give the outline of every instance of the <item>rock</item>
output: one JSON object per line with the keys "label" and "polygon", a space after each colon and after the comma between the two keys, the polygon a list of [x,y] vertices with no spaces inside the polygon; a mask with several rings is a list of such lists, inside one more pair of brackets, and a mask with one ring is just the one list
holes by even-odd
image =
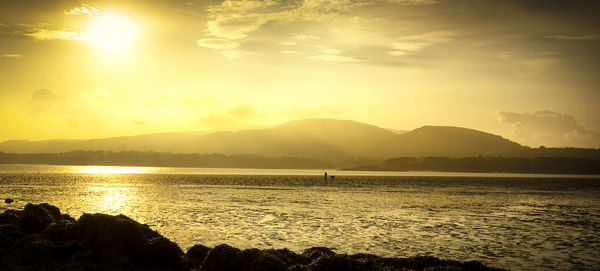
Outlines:
{"label": "rock", "polygon": [[276,257],[272,255],[268,254],[263,254],[257,258],[250,264],[249,271],[288,271],[287,265],[283,261]]}
{"label": "rock", "polygon": [[199,267],[202,263],[206,257],[206,256],[210,250],[210,248],[202,245],[194,245],[194,246],[188,249],[186,253],[185,257],[189,262],[190,266],[186,269],[191,269]]}
{"label": "rock", "polygon": [[281,260],[289,266],[298,265],[305,265],[310,264],[311,260],[305,256],[295,253],[286,248],[282,249],[269,249],[264,251],[264,253],[269,254],[275,256]]}
{"label": "rock", "polygon": [[250,248],[252,249],[246,249],[240,252],[239,257],[240,265],[246,267],[250,266],[255,260],[263,254],[264,253],[260,250],[255,248]]}
{"label": "rock", "polygon": [[242,265],[240,259],[240,250],[225,244],[222,244],[215,247],[209,251],[204,261],[200,270],[205,271],[242,271]]}
{"label": "rock", "polygon": [[292,265],[294,266],[290,266],[288,270],[291,271],[304,271],[307,269],[302,265]]}
{"label": "rock", "polygon": [[20,218],[20,226],[24,231],[34,233],[38,233],[50,224],[59,220],[63,218],[62,217],[58,208],[54,206],[44,203],[37,205],[30,203],[26,205]]}
{"label": "rock", "polygon": [[154,266],[161,267],[167,266],[174,267],[178,269],[182,266],[184,254],[177,244],[161,236],[153,238],[149,241],[148,248],[148,252],[145,258],[149,260]]}
{"label": "rock", "polygon": [[148,242],[151,238],[158,237],[158,233],[151,230],[147,225],[143,225],[123,215],[114,216],[102,214],[84,214],[78,219],[79,229],[78,236],[85,246],[91,249],[100,251],[113,250],[117,252],[141,256],[140,251]]}
{"label": "rock", "polygon": [[465,269],[456,266],[450,265],[446,266],[441,266],[429,267],[422,270],[424,271],[464,271]]}
{"label": "rock", "polygon": [[320,257],[313,262],[307,266],[306,271],[329,271],[346,270],[350,271],[359,270],[366,270],[361,263],[357,261],[342,255],[337,255],[333,256],[326,256]]}
{"label": "rock", "polygon": [[60,220],[53,223],[44,228],[40,233],[45,236],[49,239],[55,242],[64,242],[74,240],[77,238],[79,226],[75,221],[65,220]]}
{"label": "rock", "polygon": [[11,224],[15,225],[19,224],[20,218],[22,215],[23,211],[11,210],[10,209],[0,214],[0,224]]}
{"label": "rock", "polygon": [[14,200],[10,198],[6,198],[5,201],[5,203],[9,204],[14,202]]}
{"label": "rock", "polygon": [[335,253],[328,248],[324,247],[314,247],[307,249],[301,254],[304,256],[308,258],[312,261],[320,257],[327,257],[336,255]]}

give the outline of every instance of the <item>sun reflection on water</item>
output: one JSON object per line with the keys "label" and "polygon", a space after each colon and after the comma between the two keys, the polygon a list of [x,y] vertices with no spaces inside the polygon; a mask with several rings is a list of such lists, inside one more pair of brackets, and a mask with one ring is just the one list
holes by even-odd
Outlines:
{"label": "sun reflection on water", "polygon": [[119,214],[123,214],[133,218],[138,216],[135,215],[136,211],[134,207],[139,200],[137,187],[124,184],[112,184],[100,183],[98,184],[90,184],[87,188],[89,192],[88,195],[88,202],[92,204],[93,212],[97,212],[114,215]]}

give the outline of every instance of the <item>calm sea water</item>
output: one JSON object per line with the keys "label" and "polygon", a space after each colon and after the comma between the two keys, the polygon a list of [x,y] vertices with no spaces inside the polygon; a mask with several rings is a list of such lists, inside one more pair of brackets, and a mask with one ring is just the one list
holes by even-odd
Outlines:
{"label": "calm sea water", "polygon": [[241,248],[289,248],[299,252],[311,246],[327,246],[339,253],[370,253],[382,256],[404,257],[421,255],[460,260],[478,260],[493,266],[516,270],[560,269],[565,270],[600,270],[600,178],[596,176],[559,176],[553,175],[351,172],[327,171],[337,177],[324,183],[321,170],[176,169],[170,168],[94,167],[0,165],[0,198],[10,197],[17,201],[11,205],[1,203],[0,211],[10,208],[23,208],[27,202],[47,202],[76,217],[84,213],[124,214],[148,225],[186,249],[194,244],[214,245],[225,243]]}

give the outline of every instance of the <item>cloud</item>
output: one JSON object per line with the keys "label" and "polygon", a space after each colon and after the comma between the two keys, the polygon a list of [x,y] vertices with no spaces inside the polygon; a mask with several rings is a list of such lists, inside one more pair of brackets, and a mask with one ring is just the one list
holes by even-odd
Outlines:
{"label": "cloud", "polygon": [[545,36],[546,38],[558,40],[569,41],[589,41],[600,40],[600,35],[553,35],[549,36]]}
{"label": "cloud", "polygon": [[307,59],[316,60],[320,60],[332,62],[365,62],[365,60],[357,59],[353,57],[349,56],[334,55],[328,54],[324,54],[322,55],[318,55],[307,57]]}
{"label": "cloud", "polygon": [[59,95],[47,89],[40,89],[32,94],[32,101],[39,101],[62,102],[66,101],[65,97],[61,95]]}
{"label": "cloud", "polygon": [[75,7],[68,11],[63,12],[67,15],[74,15],[91,16],[95,16],[99,11],[97,8],[90,6],[84,4],[83,6],[79,7]]}
{"label": "cloud", "polygon": [[421,34],[405,36],[397,39],[396,41],[391,44],[391,50],[387,53],[394,56],[400,56],[408,54],[417,52],[427,47],[431,46],[435,44],[449,41],[455,34],[451,32],[443,31],[437,32],[432,32]]}
{"label": "cloud", "polygon": [[23,34],[26,36],[28,36],[40,41],[45,40],[84,40],[80,32],[74,31],[60,30],[38,29],[34,29],[33,32]]}
{"label": "cloud", "polygon": [[0,56],[0,57],[5,58],[19,58],[24,56],[20,54],[3,54],[1,55]]}
{"label": "cloud", "polygon": [[198,41],[197,40],[197,45],[203,47],[215,49],[234,49],[240,47],[240,42],[224,39],[206,38],[208,39],[202,39]]}
{"label": "cloud", "polygon": [[600,148],[600,134],[592,131],[587,130],[581,125],[580,125],[572,115],[564,114],[547,110],[530,113],[499,112],[499,121],[503,124],[511,125],[513,129],[513,137],[517,142],[534,147],[541,145],[549,147],[589,147]]}
{"label": "cloud", "polygon": [[67,100],[64,96],[57,94],[50,90],[46,89],[40,89],[33,93],[31,97],[31,113],[40,116],[44,116],[57,114],[61,114],[67,104]]}
{"label": "cloud", "polygon": [[509,64],[513,71],[515,73],[520,77],[525,77],[535,75],[541,72],[558,61],[556,57],[557,53],[553,52],[536,52],[532,53],[514,52],[503,52],[499,54],[499,58]]}

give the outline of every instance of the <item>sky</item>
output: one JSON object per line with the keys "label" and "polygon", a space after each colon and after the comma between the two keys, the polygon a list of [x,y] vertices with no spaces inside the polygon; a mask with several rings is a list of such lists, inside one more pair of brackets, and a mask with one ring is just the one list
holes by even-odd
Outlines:
{"label": "sky", "polygon": [[600,1],[516,0],[495,1],[457,0],[388,0],[200,1],[150,0],[142,1],[0,0],[0,140],[84,139],[163,132],[240,129],[281,124],[290,120],[306,118],[328,118],[349,119],[394,129],[409,130],[425,125],[446,125],[466,127],[497,134],[529,146],[564,146],[600,148],[600,28]]}

